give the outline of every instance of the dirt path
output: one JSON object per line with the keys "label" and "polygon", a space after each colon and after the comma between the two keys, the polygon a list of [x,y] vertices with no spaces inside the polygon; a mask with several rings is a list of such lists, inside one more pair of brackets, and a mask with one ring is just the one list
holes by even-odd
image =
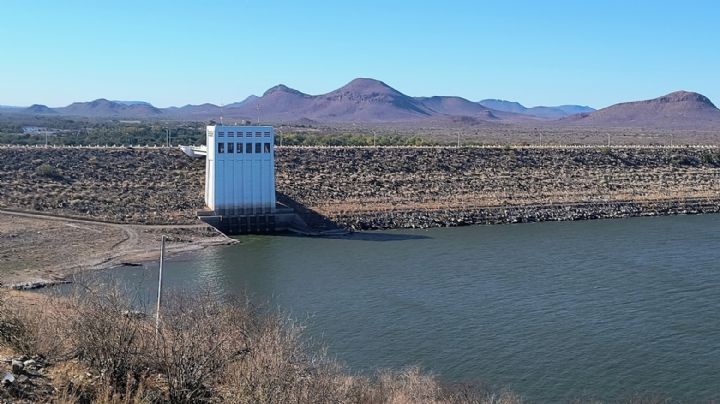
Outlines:
{"label": "dirt path", "polygon": [[173,254],[201,249],[208,246],[230,244],[235,242],[206,224],[183,225],[126,225],[54,216],[31,212],[0,210],[0,283],[7,286],[21,283],[56,282],[64,280],[76,272],[110,267],[125,263],[135,263],[157,259],[162,234],[167,236],[166,253]]}

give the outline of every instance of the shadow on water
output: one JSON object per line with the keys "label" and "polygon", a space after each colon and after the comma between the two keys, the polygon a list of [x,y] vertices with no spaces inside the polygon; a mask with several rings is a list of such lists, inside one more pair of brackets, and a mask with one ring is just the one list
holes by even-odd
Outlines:
{"label": "shadow on water", "polygon": [[[314,210],[309,208],[295,199],[283,193],[277,192],[276,195],[278,202],[293,209],[313,231],[325,231],[342,230],[345,228],[331,219]],[[325,239],[334,239],[354,241],[372,241],[376,242],[401,241],[427,239],[432,238],[424,235],[396,234],[374,232],[356,232],[351,234],[326,235],[320,236]],[[289,233],[287,234],[281,234],[282,236],[295,237],[296,235]]]}
{"label": "shadow on water", "polygon": [[[364,231],[345,234],[316,236],[310,236],[313,238],[318,238],[334,240],[361,241],[382,242],[415,240],[432,239],[430,236],[414,234],[403,234],[385,233],[377,231]],[[296,237],[304,238],[309,237],[292,233],[281,233],[274,236],[289,237]]]}
{"label": "shadow on water", "polygon": [[300,202],[285,194],[280,192],[276,192],[276,198],[279,203],[293,209],[302,219],[305,223],[310,228],[316,231],[331,230],[335,230],[343,228],[336,223],[336,222],[314,210],[309,208]]}
{"label": "shadow on water", "polygon": [[377,232],[356,232],[342,236],[331,236],[325,238],[336,239],[345,239],[351,241],[371,241],[376,242],[399,241],[428,239],[432,238],[426,235],[404,234],[397,234]]}

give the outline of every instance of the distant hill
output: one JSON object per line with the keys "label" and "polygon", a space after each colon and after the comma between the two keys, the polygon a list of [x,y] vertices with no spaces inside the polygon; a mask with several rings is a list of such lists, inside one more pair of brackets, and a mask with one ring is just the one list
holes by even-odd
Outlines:
{"label": "distant hill", "polygon": [[224,111],[226,116],[254,120],[260,115],[261,120],[272,121],[293,121],[308,120],[326,122],[388,122],[413,120],[431,117],[433,112],[414,99],[399,92],[381,81],[363,78],[359,78],[332,92],[315,96],[304,93],[281,84],[271,88],[262,95],[230,106]]}
{"label": "distant hill", "polygon": [[104,99],[99,99],[89,102],[76,102],[64,107],[53,109],[55,111],[64,115],[88,117],[131,117],[135,118],[142,117],[156,117],[162,114],[161,110],[147,103],[129,105]]}
{"label": "distant hill", "polygon": [[310,118],[338,121],[400,121],[430,118],[433,112],[413,98],[398,91],[381,81],[364,78],[359,78],[336,90],[313,98],[312,107],[315,113]]}
{"label": "distant hill", "polygon": [[197,120],[218,119],[221,115],[221,109],[219,106],[209,103],[203,103],[205,104],[193,105],[188,104],[184,106],[175,108],[173,107],[164,109],[164,115],[170,118],[184,120]]}
{"label": "distant hill", "polygon": [[420,103],[435,112],[448,115],[460,116],[477,117],[484,119],[495,120],[499,120],[498,116],[493,113],[493,110],[477,103],[468,100],[464,98],[452,96],[435,96],[431,97],[422,97],[416,98]]}
{"label": "distant hill", "polygon": [[34,104],[24,109],[23,112],[33,114],[55,114],[58,112],[53,109],[48,107],[49,106],[38,104]]}
{"label": "distant hill", "polygon": [[483,106],[487,108],[493,109],[499,111],[511,112],[516,113],[524,113],[528,110],[523,105],[517,102],[495,99],[485,99],[478,102],[478,104]]}
{"label": "distant hill", "polygon": [[691,129],[720,128],[720,110],[706,97],[695,92],[677,91],[664,96],[649,100],[622,103],[613,105],[588,114],[583,114],[569,117],[560,121],[565,124],[601,127],[637,127]]}
{"label": "distant hill", "polygon": [[311,95],[282,84],[272,87],[259,96],[252,95],[240,101],[221,106],[209,103],[179,107],[157,108],[145,101],[110,101],[103,98],[88,102],[76,102],[64,107],[52,108],[38,104],[29,107],[1,108],[0,112],[11,114],[57,115],[96,118],[169,119],[192,121],[219,120],[222,116],[228,123],[244,120],[253,122],[325,124],[340,123],[366,123],[415,125],[456,125],[465,126],[513,124],[524,125],[539,124],[573,126],[679,128],[720,128],[720,112],[707,97],[696,93],[681,91],[651,100],[618,104],[596,111],[590,107],[578,105],[540,106],[528,108],[517,102],[494,99],[487,99],[477,102],[454,96],[411,97],[381,81],[369,78],[358,78],[327,94]]}
{"label": "distant hill", "polygon": [[131,105],[142,105],[151,106],[151,104],[147,102],[143,101],[127,101],[117,100],[113,100],[112,102],[130,106]]}
{"label": "distant hill", "polygon": [[224,108],[236,108],[240,107],[244,105],[250,105],[258,100],[260,97],[254,95],[250,95],[244,100],[239,102],[235,102],[230,104],[225,105]]}
{"label": "distant hill", "polygon": [[568,116],[581,113],[589,113],[596,110],[588,106],[574,105],[546,106],[539,106],[528,108],[517,102],[494,99],[486,99],[478,102],[481,105],[495,110],[515,113],[549,119],[557,119]]}

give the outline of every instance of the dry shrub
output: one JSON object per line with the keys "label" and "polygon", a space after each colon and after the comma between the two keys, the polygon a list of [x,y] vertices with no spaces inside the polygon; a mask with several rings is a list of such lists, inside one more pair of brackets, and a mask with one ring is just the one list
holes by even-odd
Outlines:
{"label": "dry shrub", "polygon": [[199,296],[176,294],[168,297],[162,313],[162,322],[153,359],[153,369],[162,376],[167,386],[169,401],[178,403],[207,401],[212,398],[224,372],[229,365],[242,360],[249,351],[249,336],[246,330],[253,320],[249,303],[237,301],[223,303],[207,294]]}
{"label": "dry shrub", "polygon": [[10,298],[0,295],[0,344],[10,348],[18,354],[30,356],[37,355],[47,358],[56,358],[61,356],[64,351],[64,342],[62,330],[63,326],[61,317],[57,316],[57,311],[47,299],[39,298],[36,304],[28,304],[18,297]]}
{"label": "dry shrub", "polygon": [[80,386],[76,387],[71,385],[64,389],[53,402],[57,404],[96,403],[111,404],[148,404],[163,401],[151,391],[146,390],[143,380],[133,390],[130,385],[124,390],[130,393],[123,393],[119,392],[109,384],[103,384]]}
{"label": "dry shrub", "polygon": [[0,342],[28,355],[42,353],[56,363],[55,368],[62,376],[51,378],[59,395],[47,399],[62,403],[78,402],[126,403],[170,402],[175,403],[216,402],[251,403],[463,403],[516,404],[522,401],[508,393],[494,395],[471,388],[449,388],[441,385],[435,377],[421,373],[417,368],[381,372],[373,378],[348,374],[341,366],[303,337],[303,328],[280,313],[255,307],[246,300],[221,301],[208,294],[171,294],[164,299],[159,332],[155,331],[155,317],[142,314],[121,289],[105,286],[79,288],[69,294],[48,297],[41,306],[19,306],[12,310],[0,302]]}
{"label": "dry shrub", "polygon": [[324,352],[315,353],[302,338],[302,327],[293,321],[277,313],[256,316],[248,329],[248,351],[243,360],[234,364],[228,371],[224,396],[225,401],[240,403],[250,403],[315,402],[319,403],[346,402],[354,386],[351,378],[342,374],[338,365],[327,358]]}
{"label": "dry shrub", "polygon": [[413,403],[438,403],[442,402],[442,390],[438,382],[433,376],[421,374],[420,370],[414,366],[401,371],[384,371],[380,373],[374,386],[371,386],[367,389],[369,393],[367,397],[363,397],[365,402],[376,403],[408,404]]}
{"label": "dry shrub", "polygon": [[120,391],[126,391],[129,379],[137,382],[147,373],[150,366],[150,354],[152,350],[152,329],[144,318],[133,315],[135,309],[129,302],[126,294],[117,288],[111,288],[97,292],[91,289],[76,293],[67,303],[68,325],[66,332],[74,338],[74,356],[91,367],[100,371],[110,385]]}
{"label": "dry shrub", "polygon": [[351,402],[358,402],[374,404],[386,403],[397,404],[409,404],[413,403],[430,404],[456,404],[466,403],[489,404],[521,404],[522,400],[519,396],[506,391],[495,393],[479,384],[442,385],[435,376],[424,373],[417,367],[410,367],[399,371],[382,371],[373,379],[355,377],[356,382],[361,386],[356,389],[357,393]]}

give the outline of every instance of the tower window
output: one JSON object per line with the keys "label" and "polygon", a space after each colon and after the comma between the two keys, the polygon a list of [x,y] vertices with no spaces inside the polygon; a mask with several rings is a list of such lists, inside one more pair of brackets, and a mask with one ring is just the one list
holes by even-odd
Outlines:
{"label": "tower window", "polygon": [[261,145],[261,143],[255,143],[255,153],[259,153],[258,154],[262,152]]}
{"label": "tower window", "polygon": [[[230,154],[234,153],[234,144],[233,142],[229,142],[227,145],[228,150],[226,151]],[[232,133],[231,131],[230,133]]]}
{"label": "tower window", "polygon": [[218,137],[224,137],[224,132],[218,132]]}
{"label": "tower window", "polygon": [[243,153],[243,143],[238,142],[236,145],[237,154],[238,153]]}
{"label": "tower window", "polygon": [[270,153],[270,143],[264,143],[263,153]]}
{"label": "tower window", "polygon": [[224,149],[225,143],[221,142],[220,142],[216,144],[218,145],[217,150],[218,154],[220,154],[224,153]]}
{"label": "tower window", "polygon": [[233,137],[235,136],[235,132],[230,131],[230,132],[227,133],[228,138],[229,137]]}
{"label": "tower window", "polygon": [[245,150],[247,154],[251,154],[252,152],[252,143],[246,143],[246,150]]}

